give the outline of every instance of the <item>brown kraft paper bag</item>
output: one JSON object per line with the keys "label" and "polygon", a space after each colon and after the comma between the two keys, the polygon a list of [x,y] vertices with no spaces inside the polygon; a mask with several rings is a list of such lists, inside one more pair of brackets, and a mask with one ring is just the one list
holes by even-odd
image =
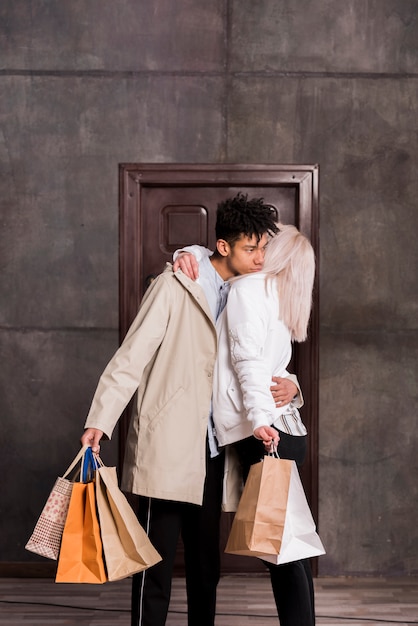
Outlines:
{"label": "brown kraft paper bag", "polygon": [[104,555],[109,581],[116,581],[142,571],[161,561],[161,557],[151,543],[125,496],[118,487],[118,481],[115,467],[107,467],[102,465],[96,472],[96,497],[102,537]]}
{"label": "brown kraft paper bag", "polygon": [[264,460],[251,466],[233,522],[225,550],[228,553],[260,557],[280,551],[286,513],[288,490],[290,479],[290,466],[287,461],[282,461],[282,471],[277,471],[276,459],[266,456]]}

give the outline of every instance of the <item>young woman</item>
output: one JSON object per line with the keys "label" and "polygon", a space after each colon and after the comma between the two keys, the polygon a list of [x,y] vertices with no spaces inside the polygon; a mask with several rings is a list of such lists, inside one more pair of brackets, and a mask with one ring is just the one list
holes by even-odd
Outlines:
{"label": "young woman", "polygon": [[[314,253],[311,244],[294,226],[279,224],[279,233],[270,240],[266,249],[263,271],[233,279],[226,307],[219,319],[217,327],[219,340],[217,361],[214,378],[213,411],[217,439],[220,445],[234,444],[246,479],[251,464],[258,462],[271,443],[278,444],[278,452],[281,458],[292,459],[301,464],[305,458],[307,432],[296,407],[291,403],[277,407],[270,392],[271,376],[287,376],[286,369],[291,359],[292,341],[302,341],[306,339],[311,307],[315,265]],[[297,561],[278,566],[267,563],[281,626],[313,626],[315,622],[313,585],[309,561]]]}

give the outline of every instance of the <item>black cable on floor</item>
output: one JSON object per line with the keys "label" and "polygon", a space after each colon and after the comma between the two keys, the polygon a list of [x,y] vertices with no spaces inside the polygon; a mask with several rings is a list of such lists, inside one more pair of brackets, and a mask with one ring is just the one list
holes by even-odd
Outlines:
{"label": "black cable on floor", "polygon": [[[0,603],[7,604],[26,605],[43,606],[74,609],[79,610],[85,610],[107,612],[130,613],[130,609],[117,609],[101,607],[93,607],[59,604],[47,602],[20,601],[6,600],[0,599]],[[377,623],[404,624],[418,624],[418,621],[410,621],[403,619],[399,620],[383,619],[370,617],[366,617],[354,616],[356,617],[345,616],[317,615],[317,619],[328,619],[354,621],[368,621]],[[269,619],[277,619],[277,615],[272,615],[249,613],[229,613],[217,612],[216,616],[250,617]],[[186,615],[187,611],[169,610],[168,613]]]}

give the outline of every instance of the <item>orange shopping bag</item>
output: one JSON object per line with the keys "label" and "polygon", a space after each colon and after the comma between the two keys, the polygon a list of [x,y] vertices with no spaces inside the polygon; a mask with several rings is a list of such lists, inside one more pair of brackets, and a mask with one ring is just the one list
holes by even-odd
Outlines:
{"label": "orange shopping bag", "polygon": [[107,579],[103,556],[102,543],[96,509],[95,488],[95,483],[93,481],[86,483],[74,483],[62,539],[55,582],[78,583],[104,583]]}

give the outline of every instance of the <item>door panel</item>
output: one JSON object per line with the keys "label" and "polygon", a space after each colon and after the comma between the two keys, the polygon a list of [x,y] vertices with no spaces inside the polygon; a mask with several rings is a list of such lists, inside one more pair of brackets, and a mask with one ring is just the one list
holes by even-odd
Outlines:
{"label": "door panel", "polygon": [[[215,245],[216,208],[219,202],[241,191],[252,197],[261,197],[276,208],[281,222],[294,224],[311,240],[318,259],[318,167],[314,165],[251,165],[121,164],[120,169],[120,339],[122,340],[136,314],[143,294],[151,279],[162,271],[166,262],[171,262],[173,252],[184,245],[196,243],[213,249]],[[301,412],[309,433],[309,449],[306,461],[300,473],[315,518],[317,518],[317,431],[318,409],[318,281],[316,280],[308,342],[294,345],[294,355],[290,370],[298,375],[306,403]],[[224,572],[265,570],[259,560],[223,554],[222,568]],[[120,420],[120,459],[123,459],[129,412]],[[221,531],[223,546],[226,541],[232,521],[232,514],[223,514]]]}
{"label": "door panel", "polygon": [[[214,249],[216,239],[215,235],[216,207],[221,200],[233,196],[240,191],[248,193],[250,198],[254,196],[254,189],[242,187],[180,187],[144,187],[142,197],[143,207],[141,231],[144,235],[141,241],[143,253],[143,267],[142,272],[145,277],[161,273],[165,261],[171,262],[173,252],[187,243],[194,243]],[[256,190],[258,196],[263,197],[266,202],[275,206],[282,221],[286,223],[295,223],[297,219],[297,208],[294,188],[265,188],[261,187]]]}

